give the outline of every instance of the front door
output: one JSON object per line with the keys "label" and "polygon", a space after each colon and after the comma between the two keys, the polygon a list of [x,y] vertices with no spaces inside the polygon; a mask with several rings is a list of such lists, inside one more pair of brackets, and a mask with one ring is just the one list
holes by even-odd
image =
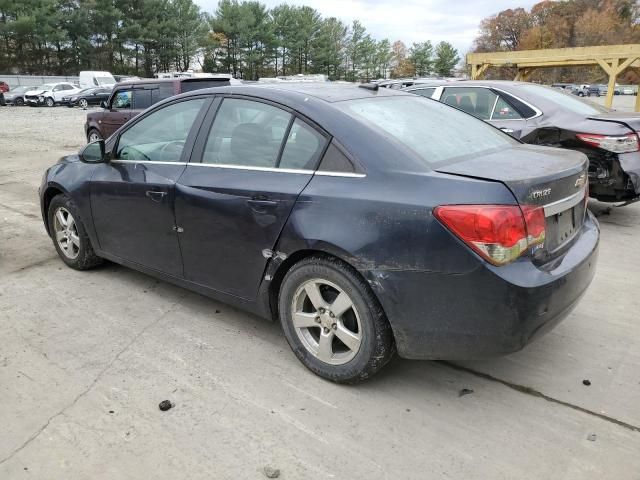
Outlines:
{"label": "front door", "polygon": [[325,135],[285,110],[270,104],[239,98],[224,98],[210,130],[202,132],[196,144],[192,161],[178,181],[176,195],[176,223],[184,231],[179,235],[186,279],[219,291],[248,299],[255,299],[266,264],[296,200],[311,178],[327,142]]}
{"label": "front door", "polygon": [[174,276],[182,276],[182,265],[174,213],[175,186],[176,181],[185,169],[186,161],[197,128],[193,127],[201,122],[200,113],[204,114],[204,107],[210,103],[210,99],[198,98],[170,104],[148,114],[122,132],[116,142],[110,162],[98,166],[91,180],[91,204],[95,228],[101,249],[110,254]]}
{"label": "front door", "polygon": [[105,139],[112,135],[116,130],[130,119],[133,105],[132,91],[131,87],[118,89],[114,92],[109,102],[108,108],[104,113],[101,119],[101,128],[103,136]]}

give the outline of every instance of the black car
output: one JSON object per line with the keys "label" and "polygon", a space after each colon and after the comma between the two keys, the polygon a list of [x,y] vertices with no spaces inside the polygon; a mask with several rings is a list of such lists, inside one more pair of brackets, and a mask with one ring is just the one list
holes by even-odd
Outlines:
{"label": "black car", "polygon": [[598,225],[586,208],[587,158],[579,152],[527,145],[456,109],[403,92],[354,86],[292,83],[287,85],[224,87],[190,92],[164,100],[132,119],[105,141],[92,142],[77,155],[66,156],[46,171],[39,191],[44,223],[61,259],[70,267],[83,271],[108,259],[283,323],[284,334],[297,357],[312,371],[335,382],[355,382],[366,378],[384,366],[397,350],[401,357],[417,359],[459,359],[513,353],[570,314],[595,273],[599,233]]}
{"label": "black car", "polygon": [[638,137],[640,126],[640,114],[618,112],[591,102],[582,100],[560,90],[531,83],[507,81],[458,81],[445,84],[423,85],[411,87],[405,90],[441,101],[486,121],[526,143],[559,147],[578,151],[586,154],[589,159],[589,195],[603,202],[632,202],[640,199],[640,151]]}
{"label": "black car", "polygon": [[68,96],[62,98],[62,103],[67,105],[70,107],[79,106],[86,109],[89,105],[99,105],[104,101],[108,99],[112,90],[111,88],[96,87],[92,87],[82,90],[75,94]]}

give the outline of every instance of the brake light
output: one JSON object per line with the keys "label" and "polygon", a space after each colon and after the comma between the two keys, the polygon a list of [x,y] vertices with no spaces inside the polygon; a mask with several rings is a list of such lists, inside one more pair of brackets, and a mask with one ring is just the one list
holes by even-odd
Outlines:
{"label": "brake light", "polygon": [[531,247],[543,244],[545,239],[545,215],[542,207],[525,205],[521,207],[516,205],[445,205],[434,208],[434,216],[459,238],[482,257],[491,263],[498,266],[507,264],[519,257]]}
{"label": "brake light", "polygon": [[627,153],[639,151],[639,143],[637,133],[632,133],[619,136],[610,136],[595,134],[580,133],[575,135],[582,141],[590,145],[615,153]]}

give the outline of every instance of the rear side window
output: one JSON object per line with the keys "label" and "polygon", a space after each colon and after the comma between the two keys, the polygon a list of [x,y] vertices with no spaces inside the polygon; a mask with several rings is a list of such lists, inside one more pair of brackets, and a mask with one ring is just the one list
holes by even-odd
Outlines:
{"label": "rear side window", "polygon": [[443,103],[452,106],[484,120],[490,119],[491,115],[497,96],[492,90],[485,88],[462,87],[444,88],[442,96]]}
{"label": "rear side window", "polygon": [[174,95],[174,82],[164,82],[158,84],[157,89],[152,91],[152,99],[153,103],[157,103],[164,99],[169,98]]}
{"label": "rear side window", "polygon": [[240,99],[224,99],[218,111],[208,137],[202,161],[203,163],[271,168],[276,167],[282,143],[292,116],[287,112],[279,108],[264,103]]}
{"label": "rear side window", "polygon": [[522,117],[514,108],[514,107],[505,101],[502,97],[498,97],[491,119],[494,120],[504,120],[521,119]]}
{"label": "rear side window", "polygon": [[320,165],[318,171],[347,173],[356,173],[356,169],[354,165],[340,149],[332,142],[328,147]]}
{"label": "rear side window", "polygon": [[341,102],[335,106],[357,120],[388,138],[396,141],[414,153],[416,157],[428,165],[450,163],[457,159],[490,151],[512,147],[520,143],[482,121],[440,103],[413,96],[368,98]]}
{"label": "rear side window", "polygon": [[294,169],[311,170],[315,169],[319,158],[326,144],[326,139],[314,129],[299,119],[296,119],[291,128],[278,166],[281,168]]}
{"label": "rear side window", "polygon": [[435,87],[431,88],[425,88],[413,90],[411,90],[411,93],[419,95],[424,97],[431,98],[435,90]]}
{"label": "rear side window", "polygon": [[139,110],[143,110],[147,108],[152,105],[152,89],[135,89],[133,92],[133,104],[134,104],[133,108]]}

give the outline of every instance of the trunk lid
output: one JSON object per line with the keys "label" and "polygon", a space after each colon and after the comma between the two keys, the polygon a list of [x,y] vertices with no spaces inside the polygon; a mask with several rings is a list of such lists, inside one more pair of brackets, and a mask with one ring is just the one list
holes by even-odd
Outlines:
{"label": "trunk lid", "polygon": [[575,151],[530,145],[519,145],[512,148],[465,160],[436,168],[438,172],[500,182],[507,186],[521,205],[532,205],[544,207],[546,222],[546,238],[544,248],[548,254],[553,254],[572,239],[582,226],[586,209],[584,198],[588,181],[587,173],[588,159],[584,154]]}
{"label": "trunk lid", "polygon": [[588,119],[597,121],[610,122],[624,125],[631,130],[636,132],[640,131],[640,116],[632,113],[624,112],[610,112],[588,117]]}

